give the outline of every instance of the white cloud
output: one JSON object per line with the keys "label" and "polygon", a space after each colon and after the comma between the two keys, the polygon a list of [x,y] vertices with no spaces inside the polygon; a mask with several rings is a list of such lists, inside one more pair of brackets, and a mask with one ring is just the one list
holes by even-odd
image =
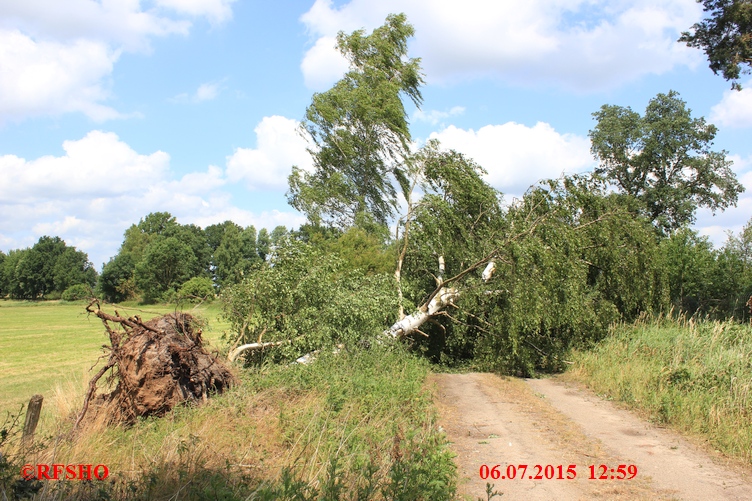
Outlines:
{"label": "white cloud", "polygon": [[273,210],[269,211],[264,211],[258,214],[232,207],[228,207],[226,210],[214,213],[208,216],[196,218],[193,223],[203,227],[223,221],[230,220],[242,226],[246,227],[252,225],[258,229],[263,228],[270,230],[278,226],[284,226],[289,229],[296,229],[306,222],[306,217],[297,212]]}
{"label": "white cloud", "polygon": [[[69,244],[87,252],[97,267],[116,253],[126,229],[150,212],[169,211],[183,224],[193,223],[204,226],[229,219],[243,225],[252,224],[270,229],[278,225],[297,227],[306,219],[294,210],[253,212],[234,206],[231,194],[224,190],[229,181],[222,168],[210,164],[205,171],[191,172],[176,178],[171,168],[169,155],[161,151],[145,154],[139,153],[112,132],[92,131],[82,138],[63,142],[63,155],[26,159],[11,155],[0,156],[0,242],[3,251],[31,246],[44,234],[60,236]],[[275,151],[295,146],[283,132],[296,122],[280,117],[268,117],[257,126],[259,148],[265,161],[290,160],[295,156],[276,155]],[[289,173],[290,164],[285,164]]]}
{"label": "white cloud", "polygon": [[180,13],[197,17],[204,16],[214,23],[219,23],[230,19],[232,16],[231,4],[237,0],[155,0],[158,5],[172,9]]}
{"label": "white cloud", "polygon": [[279,116],[263,117],[261,122],[255,129],[257,140],[257,145],[256,149],[246,148],[237,148],[233,154],[227,160],[227,176],[232,181],[245,181],[248,187],[252,189],[265,188],[286,189],[287,185],[287,179],[294,165],[307,170],[312,169],[312,159],[306,148],[312,145],[299,134],[299,123],[295,120]]}
{"label": "white cloud", "polygon": [[102,196],[112,196],[138,192],[143,188],[132,179],[149,179],[153,182],[159,182],[164,176],[169,166],[169,155],[160,151],[147,155],[140,155],[119,139],[116,134],[92,130],[83,139],[63,142],[64,155],[59,157],[47,156],[28,161],[9,154],[0,158],[0,202],[14,201],[63,200],[84,195],[95,194]]}
{"label": "white cloud", "polygon": [[348,69],[348,62],[336,48],[336,41],[334,37],[330,36],[325,36],[318,39],[312,48],[308,50],[301,64],[301,69],[304,76],[305,85],[309,88],[318,91],[326,90],[332,83],[340,79]]}
{"label": "white cloud", "polygon": [[[697,65],[702,59],[696,51],[676,42],[680,32],[702,18],[701,6],[682,0],[645,0],[608,2],[591,0],[532,0],[524,2],[499,2],[483,0],[467,0],[460,3],[449,0],[386,0],[379,2],[354,0],[335,8],[330,0],[317,0],[314,6],[300,18],[314,37],[332,37],[340,30],[347,32],[360,28],[372,29],[382,24],[389,12],[404,12],[417,31],[411,46],[411,53],[421,58],[429,81],[445,81],[490,76],[517,84],[553,85],[580,90],[587,90],[614,87],[647,74],[661,74],[678,65]],[[330,57],[323,53],[326,46],[317,42],[305,56],[301,66],[306,82],[317,82],[317,90],[336,81],[328,67],[321,72],[315,63]]]}
{"label": "white cloud", "polygon": [[748,127],[752,126],[752,88],[752,81],[749,81],[741,91],[732,90],[728,90],[724,92],[722,99],[718,104],[712,107],[709,120],[719,125],[731,127]]}
{"label": "white cloud", "polygon": [[139,0],[67,0],[63,2],[56,0],[4,0],[0,5],[0,28],[10,30],[17,29],[34,39],[40,41],[55,41],[65,45],[80,40],[87,40],[121,48],[127,51],[140,51],[148,49],[150,37],[174,34],[187,34],[191,25],[190,21],[158,14],[154,10],[143,11]]}
{"label": "white cloud", "polygon": [[509,122],[501,125],[488,125],[477,130],[466,130],[451,126],[430,135],[431,139],[438,139],[444,149],[453,149],[470,157],[488,171],[487,179],[490,184],[503,192],[520,195],[525,192],[527,188],[542,179],[559,177],[563,172],[567,174],[591,170],[596,165],[589,151],[590,145],[588,138],[570,134],[561,134],[554,130],[549,124],[540,122],[531,128],[514,122]]}
{"label": "white cloud", "polygon": [[465,112],[465,108],[461,106],[455,106],[447,111],[442,111],[436,110],[424,111],[419,109],[415,111],[412,118],[416,121],[420,121],[429,123],[433,125],[437,125],[445,119],[454,116],[460,115]]}
{"label": "white cloud", "polygon": [[101,43],[83,40],[68,44],[53,42],[37,42],[18,31],[0,30],[0,118],[0,122],[36,115],[72,112],[82,112],[97,122],[119,117],[120,113],[100,103],[110,96],[105,80],[111,72],[119,54]]}
{"label": "white cloud", "polygon": [[201,84],[193,94],[183,93],[179,94],[170,100],[174,102],[189,102],[195,104],[216,99],[221,91],[223,84],[226,79],[215,82],[209,82]]}
{"label": "white cloud", "polygon": [[195,99],[199,102],[203,101],[212,100],[216,98],[219,92],[219,83],[206,83],[201,85],[200,85],[195,94]]}
{"label": "white cloud", "polygon": [[121,53],[149,51],[151,38],[175,34],[187,35],[192,23],[181,16],[203,16],[216,23],[231,18],[230,6],[233,0],[158,0],[160,8],[144,10],[139,0],[5,0],[0,3],[0,116],[0,123],[22,120],[34,116],[81,112],[96,122],[128,116],[104,104],[111,96],[109,79]]}

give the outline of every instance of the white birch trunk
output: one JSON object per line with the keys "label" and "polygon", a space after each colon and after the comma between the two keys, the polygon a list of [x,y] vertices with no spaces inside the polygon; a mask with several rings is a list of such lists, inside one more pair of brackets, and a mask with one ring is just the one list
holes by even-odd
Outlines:
{"label": "white birch trunk", "polygon": [[440,312],[445,308],[453,303],[459,295],[457,288],[450,288],[442,287],[429,303],[414,313],[405,317],[394,324],[384,334],[393,338],[402,337],[418,330],[420,326],[433,316]]}
{"label": "white birch trunk", "polygon": [[491,279],[496,269],[495,262],[493,261],[489,261],[488,265],[487,265],[482,274],[482,279],[485,283],[486,282]]}

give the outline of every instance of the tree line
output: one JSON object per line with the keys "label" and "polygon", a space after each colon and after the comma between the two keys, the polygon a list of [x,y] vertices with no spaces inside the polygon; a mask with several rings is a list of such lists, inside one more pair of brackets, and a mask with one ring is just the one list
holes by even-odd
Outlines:
{"label": "tree line", "polygon": [[0,296],[16,299],[78,299],[95,295],[110,302],[138,299],[144,302],[165,301],[214,297],[216,291],[241,280],[244,275],[265,261],[269,253],[288,233],[285,227],[279,225],[270,232],[265,228],[257,232],[253,226],[243,227],[230,221],[201,228],[192,224],[182,225],[168,212],[156,212],[149,214],[126,230],[122,244],[117,254],[106,263],[98,275],[86,253],[66,244],[61,238],[44,236],[31,248],[10,251],[7,255],[0,251]]}
{"label": "tree line", "polygon": [[59,237],[42,236],[32,248],[12,250],[7,254],[0,251],[0,297],[7,296],[20,299],[36,299],[42,297],[60,297],[63,292],[74,286],[90,291],[97,284],[97,273],[86,253],[68,245]]}

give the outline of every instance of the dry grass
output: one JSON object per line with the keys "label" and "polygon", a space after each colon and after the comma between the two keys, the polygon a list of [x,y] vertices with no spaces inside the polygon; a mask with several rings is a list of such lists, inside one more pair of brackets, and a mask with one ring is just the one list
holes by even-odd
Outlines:
{"label": "dry grass", "polygon": [[[73,380],[57,386],[47,410],[55,413],[45,426],[45,432],[54,431],[43,449],[24,459],[29,463],[104,464],[109,467],[111,481],[105,487],[114,499],[276,499],[295,492],[300,500],[314,499],[312,492],[329,492],[329,499],[359,498],[364,499],[451,499],[455,472],[445,443],[436,426],[430,396],[423,389],[427,368],[425,363],[401,352],[345,354],[330,359],[322,358],[311,366],[268,367],[240,372],[241,384],[197,407],[180,407],[161,419],[143,419],[131,427],[107,427],[100,423],[91,424],[73,439],[68,434],[82,393]],[[78,491],[53,492],[48,482],[36,499],[93,499],[96,495],[79,490],[87,486],[72,485]],[[387,493],[396,484],[408,497],[398,498]],[[371,486],[373,493],[364,496]]]}
{"label": "dry grass", "polygon": [[664,318],[652,319],[645,318],[633,325],[619,325],[596,349],[576,354],[576,364],[567,376],[583,382],[605,397],[622,402],[640,411],[656,423],[669,425],[686,434],[706,440],[725,455],[752,465],[752,339],[752,327],[731,322],[715,322],[686,319],[673,320]]}

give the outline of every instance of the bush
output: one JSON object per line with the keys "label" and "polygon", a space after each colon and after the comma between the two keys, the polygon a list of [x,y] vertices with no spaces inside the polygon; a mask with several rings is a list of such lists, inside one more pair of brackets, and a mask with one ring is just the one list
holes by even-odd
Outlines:
{"label": "bush", "polygon": [[87,284],[77,284],[69,287],[61,294],[61,299],[65,301],[74,301],[88,298],[93,297],[93,291],[91,287]]}
{"label": "bush", "polygon": [[390,276],[381,274],[366,275],[362,270],[348,270],[344,261],[335,255],[329,255],[309,244],[291,241],[277,248],[271,259],[270,264],[249,274],[241,283],[223,290],[224,316],[232,325],[231,331],[241,334],[240,342],[252,342],[263,336],[264,341],[289,341],[274,352],[294,359],[308,352],[341,343],[352,347],[378,335],[396,320],[397,298],[394,279]]}
{"label": "bush", "polygon": [[214,299],[215,293],[211,279],[204,277],[193,277],[181,286],[178,292],[178,298],[182,300],[186,300],[190,302],[200,302]]}

